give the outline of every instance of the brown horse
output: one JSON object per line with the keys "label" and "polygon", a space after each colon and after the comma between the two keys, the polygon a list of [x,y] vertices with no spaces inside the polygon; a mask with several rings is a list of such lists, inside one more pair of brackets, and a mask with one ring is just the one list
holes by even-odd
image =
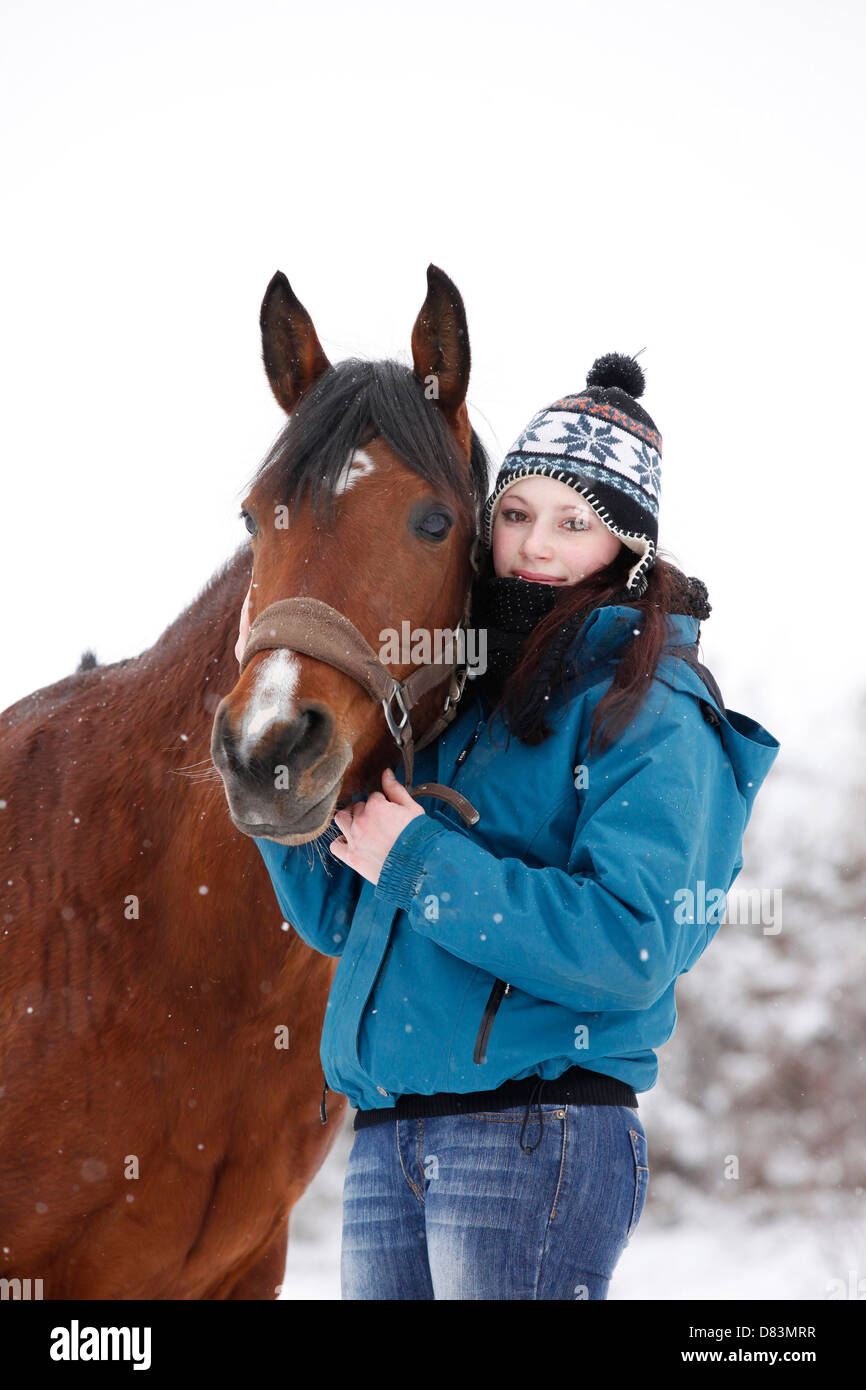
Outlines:
{"label": "brown horse", "polygon": [[[234,652],[240,609],[249,590],[252,615],[274,601],[303,594],[322,599],[350,619],[376,649],[382,629],[455,627],[469,586],[469,551],[487,484],[486,455],[469,426],[465,402],[470,359],[463,303],[451,280],[431,265],[426,298],[412,333],[413,368],[390,362],[328,364],[310,318],[280,273],[272,279],[261,308],[263,355],[271,387],[290,420],[251,484],[243,509],[254,535],[152,647],[136,658],[83,670],[18,702],[0,717],[0,814],[7,851],[0,942],[0,1277],[41,1281],[45,1299],[273,1299],[283,1274],[291,1209],[319,1169],[341,1125],[346,1097],[333,1098],[326,1126],[321,1119],[320,1033],[335,961],[312,950],[284,922],[252,833],[300,845],[326,832],[335,806],[376,789],[397,754],[380,707],[351,677],[310,656],[263,650],[240,675]],[[441,690],[432,690],[412,714],[417,738],[442,710]],[[274,757],[291,768],[293,790],[274,794]]]}

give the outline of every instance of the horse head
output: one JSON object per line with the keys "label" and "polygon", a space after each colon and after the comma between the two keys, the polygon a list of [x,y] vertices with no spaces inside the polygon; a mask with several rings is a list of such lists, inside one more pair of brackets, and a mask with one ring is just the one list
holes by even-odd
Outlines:
{"label": "horse head", "polygon": [[390,360],[328,362],[309,315],[280,271],[270,281],[261,308],[263,359],[270,386],[290,419],[251,482],[241,510],[251,535],[252,571],[239,647],[240,678],[215,711],[210,752],[224,783],[231,819],[240,832],[294,846],[314,839],[327,828],[337,808],[378,787],[384,767],[393,765],[403,701],[396,724],[381,689],[413,680],[412,734],[417,739],[448,706],[448,669],[429,669],[450,655],[466,606],[477,550],[479,510],[487,489],[487,455],[470,426],[466,405],[471,353],[463,301],[451,280],[432,264],[427,271],[427,295],[412,330],[412,369]]}

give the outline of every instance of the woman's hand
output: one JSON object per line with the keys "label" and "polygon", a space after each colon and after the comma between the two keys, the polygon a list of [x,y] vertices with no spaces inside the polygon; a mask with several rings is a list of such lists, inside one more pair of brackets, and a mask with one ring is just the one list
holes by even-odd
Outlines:
{"label": "woman's hand", "polygon": [[410,821],[425,812],[398,781],[391,769],[385,769],[382,778],[383,793],[376,791],[364,802],[356,802],[336,813],[334,820],[342,832],[341,836],[332,841],[329,848],[334,857],[354,869],[373,884],[377,883],[384,862],[401,832]]}

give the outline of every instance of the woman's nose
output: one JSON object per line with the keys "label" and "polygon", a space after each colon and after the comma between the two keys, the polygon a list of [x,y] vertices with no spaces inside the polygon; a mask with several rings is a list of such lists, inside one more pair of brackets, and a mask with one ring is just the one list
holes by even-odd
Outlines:
{"label": "woman's nose", "polygon": [[535,525],[526,535],[520,552],[533,556],[550,556],[552,552],[552,546],[542,526]]}

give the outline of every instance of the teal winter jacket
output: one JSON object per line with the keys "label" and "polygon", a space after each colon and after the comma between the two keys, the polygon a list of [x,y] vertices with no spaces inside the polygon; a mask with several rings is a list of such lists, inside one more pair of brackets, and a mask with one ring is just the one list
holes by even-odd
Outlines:
{"label": "teal winter jacket", "polygon": [[[468,681],[456,720],[415,758],[415,781],[448,783],[464,794],[481,815],[471,829],[445,802],[424,798],[424,811],[399,834],[374,885],[326,852],[327,866],[307,849],[256,838],[285,920],[315,949],[338,958],[320,1043],[326,1084],[360,1109],[391,1108],[402,1094],[486,1091],[531,1074],[552,1080],[576,1064],[621,1079],[639,1092],[652,1088],[659,1072],[655,1051],[674,1033],[675,981],[697,961],[719,928],[728,891],[742,866],[742,841],[754,800],[779,751],[779,742],[753,719],[729,709],[722,714],[698,675],[685,661],[665,652],[637,717],[604,752],[586,752],[595,707],[611,684],[618,654],[642,615],[631,607],[605,606],[590,614],[568,652],[566,695],[554,687],[547,716],[553,734],[533,748],[507,736]],[[698,619],[669,616],[669,647],[697,642]]]}

